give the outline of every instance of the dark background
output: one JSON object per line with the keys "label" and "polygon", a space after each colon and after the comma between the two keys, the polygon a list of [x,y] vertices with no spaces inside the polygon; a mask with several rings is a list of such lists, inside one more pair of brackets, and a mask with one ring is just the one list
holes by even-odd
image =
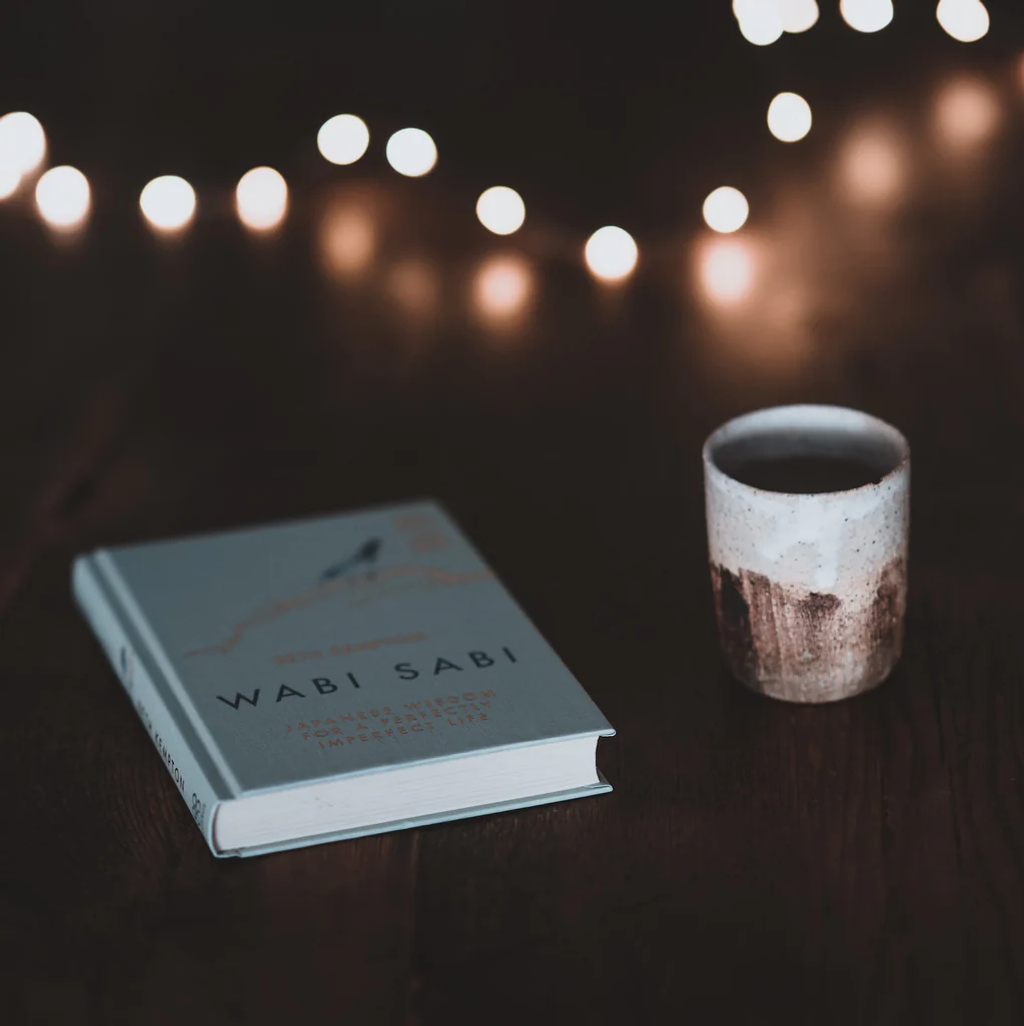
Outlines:
{"label": "dark background", "polygon": [[[941,33],[931,3],[896,2],[896,20],[877,36],[853,33],[826,1],[817,27],[762,49],[744,42],[724,1],[662,10],[655,5],[387,4],[316,19],[263,6],[7,4],[0,34],[0,110],[32,110],[47,128],[51,163],[73,163],[91,179],[94,207],[82,233],[54,238],[22,194],[0,204],[0,760],[8,825],[0,868],[1,1008],[9,1022],[245,1022],[319,1018],[357,1022],[668,1021],[1019,1022],[1024,1014],[1024,711],[1020,651],[1024,408],[1023,11],[992,2],[990,35],[966,47]],[[68,594],[72,555],[102,545],[426,496],[446,503],[620,732],[600,749],[612,796],[243,861],[213,861]],[[792,708],[747,695],[722,672],[716,648],[704,548],[700,442],[719,421],[754,406],[787,401],[834,401],[875,412],[903,428],[914,450],[911,592],[905,659],[879,691],[831,708]],[[694,273],[704,195],[726,182],[746,192],[764,285],[735,311],[709,304]],[[850,132],[881,119],[901,141],[908,171],[899,203],[865,212],[844,201],[834,171]],[[366,271],[338,281],[324,271],[317,234],[332,203],[352,202],[374,216],[378,246]],[[473,275],[491,254],[513,254],[530,268],[535,292],[523,318],[496,326],[473,309]],[[257,240],[240,227],[230,205],[239,174],[266,162],[286,175],[292,208],[281,231]],[[954,153],[935,133],[936,98],[963,75],[983,86],[999,114],[986,140]],[[180,240],[156,239],[137,213],[141,185],[165,172],[185,175],[199,194],[198,220]],[[630,229],[641,247],[638,273],[620,289],[595,284],[579,256],[589,232],[608,222]],[[318,125],[343,110],[367,119],[372,148],[356,166],[332,168],[315,151]],[[410,123],[432,132],[441,157],[426,179],[399,179],[382,158],[387,133]],[[481,188],[512,184],[527,200],[527,227],[506,241],[486,234],[472,215]],[[764,128],[766,103],[782,88],[803,93],[815,112],[811,136],[787,147]],[[403,309],[388,277],[403,265],[427,276],[429,303]]]}

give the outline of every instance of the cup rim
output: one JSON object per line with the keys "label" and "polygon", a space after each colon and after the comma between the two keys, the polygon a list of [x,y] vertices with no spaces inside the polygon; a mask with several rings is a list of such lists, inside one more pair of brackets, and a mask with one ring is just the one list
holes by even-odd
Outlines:
{"label": "cup rim", "polygon": [[[849,495],[877,489],[905,472],[910,462],[910,444],[900,430],[880,418],[855,408],[829,404],[784,404],[760,408],[734,417],[715,428],[704,440],[702,454],[705,473],[762,495],[802,499],[811,499],[822,496]],[[899,454],[897,463],[879,479],[852,488],[817,492],[789,492],[762,488],[742,482],[721,468],[715,460],[715,452],[726,441],[759,421],[776,419],[783,420],[787,414],[797,419],[804,418],[808,424],[817,416],[823,426],[832,418],[832,423],[845,423],[849,425],[856,422],[885,436],[894,443]]]}

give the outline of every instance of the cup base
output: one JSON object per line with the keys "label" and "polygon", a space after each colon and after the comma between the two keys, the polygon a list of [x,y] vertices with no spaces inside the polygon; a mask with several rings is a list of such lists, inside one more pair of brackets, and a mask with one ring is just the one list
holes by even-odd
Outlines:
{"label": "cup base", "polygon": [[751,690],[786,702],[823,703],[842,700],[876,687],[886,679],[901,655],[906,589],[906,564],[902,556],[891,561],[878,574],[866,574],[848,581],[843,594],[811,592],[782,585],[761,574],[744,571],[736,573],[712,562],[711,573],[722,650],[732,675]]}
{"label": "cup base", "polygon": [[776,701],[800,704],[829,704],[849,699],[876,689],[887,680],[895,666],[895,661],[882,671],[866,676],[859,680],[835,682],[825,681],[792,681],[762,680],[746,677],[730,666],[731,675],[748,690]]}

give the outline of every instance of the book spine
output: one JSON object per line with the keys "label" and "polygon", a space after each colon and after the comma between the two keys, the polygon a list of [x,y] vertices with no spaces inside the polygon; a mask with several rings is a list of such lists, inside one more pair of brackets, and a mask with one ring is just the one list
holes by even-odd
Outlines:
{"label": "book spine", "polygon": [[106,654],[116,674],[188,808],[213,853],[221,855],[213,846],[213,820],[218,803],[228,795],[214,767],[202,763],[200,744],[169,688],[159,684],[159,671],[137,640],[132,625],[96,570],[91,555],[75,560],[72,578],[75,599]]}

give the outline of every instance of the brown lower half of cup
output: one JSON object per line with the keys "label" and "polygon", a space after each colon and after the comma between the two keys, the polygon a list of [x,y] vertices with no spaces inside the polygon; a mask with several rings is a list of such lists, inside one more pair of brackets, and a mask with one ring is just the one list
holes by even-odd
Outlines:
{"label": "brown lower half of cup", "polygon": [[750,689],[786,701],[810,703],[835,701],[867,691],[881,683],[893,669],[901,653],[907,577],[905,560],[899,557],[885,566],[874,578],[849,591],[859,596],[859,602],[834,593],[798,592],[760,574],[744,570],[734,572],[712,562],[711,574],[721,645],[731,673]]}

